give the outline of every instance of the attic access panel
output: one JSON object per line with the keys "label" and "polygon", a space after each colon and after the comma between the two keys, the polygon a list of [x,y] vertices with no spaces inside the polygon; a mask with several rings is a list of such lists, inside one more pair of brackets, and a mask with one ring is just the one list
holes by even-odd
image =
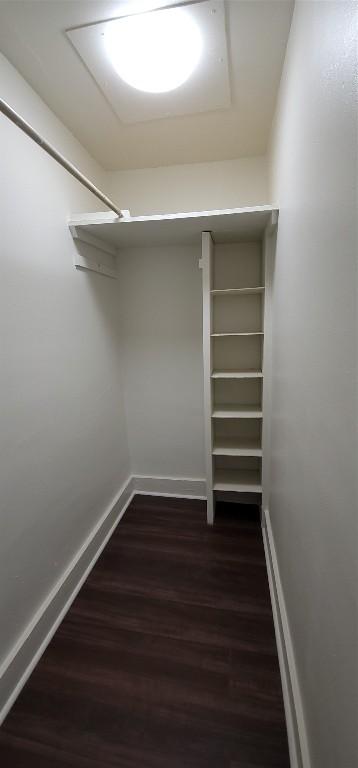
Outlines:
{"label": "attic access panel", "polygon": [[[116,73],[106,53],[104,39],[106,28],[115,19],[111,19],[67,30],[66,34],[72,44],[99,87],[119,118],[124,123],[132,123],[230,108],[231,102],[227,43],[225,21],[225,9],[223,0],[205,0],[186,7],[186,12],[191,14],[200,29],[203,40],[203,49],[201,58],[196,68],[187,81],[173,91],[162,93],[148,93],[137,90],[126,84]],[[121,18],[127,14],[120,14],[117,18]],[[162,13],[160,9],[154,13]]]}

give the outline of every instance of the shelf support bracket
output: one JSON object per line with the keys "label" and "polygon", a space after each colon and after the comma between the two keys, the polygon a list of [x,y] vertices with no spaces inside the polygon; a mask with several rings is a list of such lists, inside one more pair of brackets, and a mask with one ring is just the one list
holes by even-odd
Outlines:
{"label": "shelf support bracket", "polygon": [[[119,252],[115,247],[105,242],[89,233],[83,231],[81,227],[76,227],[76,225],[70,224],[70,230],[75,246],[75,250],[73,262],[76,269],[93,271],[110,278],[117,279],[117,270],[116,259]],[[91,255],[95,252],[99,254],[104,254],[104,260],[96,255]]]}

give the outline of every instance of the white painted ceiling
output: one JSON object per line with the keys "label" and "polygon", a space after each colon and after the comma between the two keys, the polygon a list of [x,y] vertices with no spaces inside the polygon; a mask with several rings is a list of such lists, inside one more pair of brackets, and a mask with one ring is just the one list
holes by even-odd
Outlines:
{"label": "white painted ceiling", "polygon": [[129,124],[121,122],[67,38],[66,29],[111,18],[142,8],[174,5],[176,0],[116,0],[0,0],[0,49],[49,106],[102,166],[109,170],[152,167],[163,165],[231,159],[266,153],[293,9],[294,0],[226,0],[227,29],[232,103],[231,108]]}

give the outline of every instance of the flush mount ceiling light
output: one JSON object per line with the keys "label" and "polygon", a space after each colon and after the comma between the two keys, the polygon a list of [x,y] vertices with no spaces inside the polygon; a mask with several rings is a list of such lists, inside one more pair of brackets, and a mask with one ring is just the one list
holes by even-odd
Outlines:
{"label": "flush mount ceiling light", "polygon": [[121,122],[131,124],[230,108],[231,101],[226,33],[225,6],[223,0],[204,0],[148,11],[148,7],[154,5],[154,0],[130,0],[124,5],[138,12],[90,23],[68,30],[66,34],[68,38]]}
{"label": "flush mount ceiling light", "polygon": [[121,79],[134,88],[149,93],[163,93],[174,90],[187,81],[195,69],[201,57],[203,45],[201,33],[198,26],[188,11],[181,8],[175,8],[140,14],[119,19],[108,23],[104,35],[104,42],[106,53],[113,67]]}

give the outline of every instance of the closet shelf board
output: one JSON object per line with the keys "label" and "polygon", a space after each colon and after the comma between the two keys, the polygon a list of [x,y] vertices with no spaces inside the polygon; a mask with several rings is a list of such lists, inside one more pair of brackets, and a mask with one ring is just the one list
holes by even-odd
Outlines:
{"label": "closet shelf board", "polygon": [[216,338],[221,337],[234,337],[241,336],[239,337],[245,336],[243,337],[252,336],[262,336],[265,334],[262,332],[225,332],[221,333],[212,333],[211,336]]}
{"label": "closet shelf board", "polygon": [[215,405],[212,414],[212,418],[247,418],[258,419],[262,418],[263,413],[260,406],[232,404]]}
{"label": "closet shelf board", "polygon": [[262,449],[259,440],[230,437],[226,438],[222,437],[218,437],[214,442],[212,455],[225,456],[262,457]]}
{"label": "closet shelf board", "polygon": [[211,377],[215,379],[248,379],[263,378],[263,374],[262,371],[251,369],[253,370],[213,370]]}
{"label": "closet shelf board", "polygon": [[81,230],[102,240],[117,249],[130,247],[180,245],[200,245],[202,231],[211,231],[214,243],[234,243],[239,240],[248,241],[262,238],[266,228],[277,215],[277,208],[270,206],[253,207],[148,216],[118,218],[115,214],[110,212],[102,213],[73,215],[68,225],[74,229],[77,237],[81,238]]}
{"label": "closet shelf board", "polygon": [[261,493],[262,487],[259,471],[253,470],[242,470],[216,469],[214,480],[213,489],[217,491],[228,491]]}
{"label": "closet shelf board", "polygon": [[260,294],[264,293],[264,287],[253,287],[251,288],[237,288],[219,289],[215,289],[211,290],[211,294],[215,296],[236,295]]}

